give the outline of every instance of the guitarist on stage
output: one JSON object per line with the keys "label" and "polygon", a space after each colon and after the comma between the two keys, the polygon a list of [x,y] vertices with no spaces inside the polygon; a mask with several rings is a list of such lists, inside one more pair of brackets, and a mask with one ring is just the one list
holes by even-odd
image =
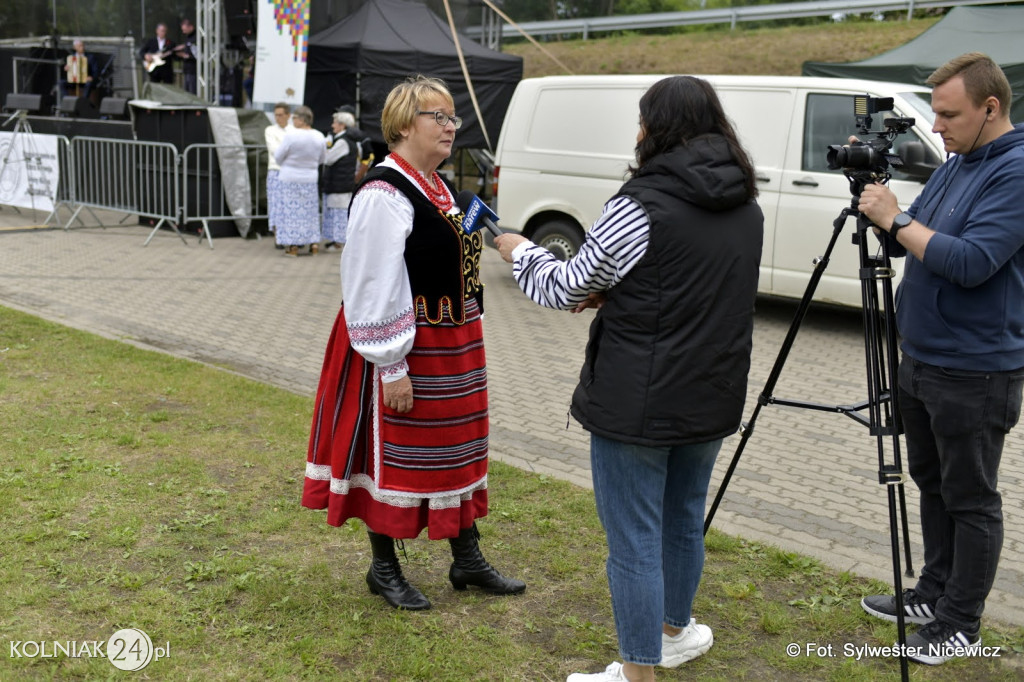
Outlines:
{"label": "guitarist on stage", "polygon": [[149,73],[150,82],[161,83],[173,83],[173,63],[171,58],[176,44],[167,37],[167,26],[163,23],[158,23],[155,30],[155,37],[145,41],[139,51],[139,55],[145,67]]}
{"label": "guitarist on stage", "polygon": [[174,49],[174,56],[182,61],[183,88],[192,95],[197,93],[197,50],[195,34],[195,24],[188,18],[182,18],[181,23],[181,41]]}

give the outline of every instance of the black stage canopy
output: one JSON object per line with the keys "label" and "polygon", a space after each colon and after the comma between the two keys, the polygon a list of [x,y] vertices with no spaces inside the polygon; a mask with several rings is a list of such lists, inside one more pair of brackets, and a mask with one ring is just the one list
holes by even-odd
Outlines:
{"label": "black stage canopy", "polygon": [[[332,112],[341,105],[359,103],[359,127],[377,142],[382,142],[380,115],[387,93],[408,75],[422,74],[443,79],[453,94],[456,111],[465,121],[456,138],[456,146],[466,148],[488,148],[474,111],[448,24],[421,3],[407,0],[371,0],[345,19],[311,37],[309,42],[304,103],[314,111],[316,128],[328,129]],[[513,90],[522,77],[522,59],[485,48],[459,33],[459,40],[491,143],[495,145]]]}

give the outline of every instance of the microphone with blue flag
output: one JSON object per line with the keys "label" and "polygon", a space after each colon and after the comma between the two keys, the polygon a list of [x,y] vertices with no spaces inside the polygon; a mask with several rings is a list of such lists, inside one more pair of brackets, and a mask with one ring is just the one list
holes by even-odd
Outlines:
{"label": "microphone with blue flag", "polygon": [[495,237],[500,236],[504,233],[497,225],[498,216],[478,197],[471,190],[464,190],[457,195],[456,202],[464,214],[462,226],[466,233],[471,233],[485,226]]}

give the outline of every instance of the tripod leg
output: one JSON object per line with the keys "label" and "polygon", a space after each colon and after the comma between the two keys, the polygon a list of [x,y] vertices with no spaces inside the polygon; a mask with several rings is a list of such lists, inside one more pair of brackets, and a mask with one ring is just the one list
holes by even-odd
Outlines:
{"label": "tripod leg", "polygon": [[741,440],[727,470],[713,502],[706,516],[704,526],[704,535],[708,532],[718,507],[724,495],[748,439],[752,435],[755,423],[761,407],[771,401],[773,392],[803,320],[808,310],[814,294],[828,264],[836,242],[844,227],[847,217],[852,213],[852,209],[844,209],[833,223],[833,232],[824,254],[817,260],[809,281],[765,385],[758,399],[758,404],[749,420],[742,429]]}
{"label": "tripod leg", "polygon": [[901,483],[898,487],[898,499],[902,525],[902,529],[904,541],[904,551],[906,567],[905,570],[905,576],[911,578],[915,578],[915,572],[913,568],[910,541],[910,537],[904,485]]}
{"label": "tripod leg", "polygon": [[[903,492],[902,483],[887,485],[888,491],[887,495],[889,511],[890,531],[892,541],[892,560],[894,575],[894,584],[898,638],[897,640],[900,648],[900,656],[901,680],[905,681],[909,678],[908,659],[906,649],[906,626],[904,609],[902,581],[900,575],[900,563],[898,535],[896,497],[894,487],[898,485],[901,497]],[[906,518],[904,508],[904,523]]]}
{"label": "tripod leg", "polygon": [[741,440],[728,467],[711,506],[707,513],[702,533],[706,536],[708,532],[719,505],[748,440],[753,431],[753,425],[756,421],[760,409],[763,404],[760,400],[748,422],[741,426]]}
{"label": "tripod leg", "polygon": [[[884,306],[878,309],[877,286],[872,286],[876,310],[880,310],[878,317],[881,327],[876,334],[879,362],[879,378],[884,381],[880,387],[882,394],[888,394],[886,419],[893,452],[893,471],[900,474],[898,489],[898,499],[904,547],[905,574],[908,578],[914,576],[909,530],[899,436],[904,431],[898,401],[898,360],[899,356],[893,290],[891,277],[885,277],[881,281]],[[888,240],[882,240],[882,269],[887,272],[891,272]],[[865,231],[871,224],[865,224]]]}
{"label": "tripod leg", "polygon": [[[880,260],[868,256],[867,245],[871,224],[863,214],[858,214],[856,241],[859,247],[863,313],[865,333],[865,350],[870,416],[869,429],[876,438],[879,462],[879,482],[886,486],[889,517],[891,550],[902,680],[907,680],[909,675],[907,654],[900,553],[900,525],[897,520],[897,508],[901,514],[904,544],[908,565],[910,561],[910,549],[903,483],[904,478],[900,457],[899,437],[902,427],[897,397],[897,353],[895,316],[891,282],[893,275],[886,240],[882,240],[882,255]],[[886,463],[886,438],[890,440],[894,456],[892,464]],[[883,292],[881,307],[879,302],[878,285],[880,280]],[[899,489],[899,506],[897,502],[896,487]]]}

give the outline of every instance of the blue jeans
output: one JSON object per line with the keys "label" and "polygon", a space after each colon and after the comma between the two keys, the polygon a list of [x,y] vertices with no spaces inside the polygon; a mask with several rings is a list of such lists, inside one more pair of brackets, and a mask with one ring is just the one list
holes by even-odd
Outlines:
{"label": "blue jeans", "polygon": [[692,603],[701,578],[704,561],[703,523],[708,485],[722,440],[685,446],[651,447],[628,444],[591,434],[591,463],[597,510],[606,535],[609,552],[606,566],[620,651],[624,661],[641,665],[653,665],[660,662],[662,623],[682,628],[689,624]]}
{"label": "blue jeans", "polygon": [[996,488],[1004,436],[1017,423],[1020,413],[1024,372],[984,372],[947,369],[923,363],[904,355],[899,366],[899,404],[904,424],[910,475],[920,490],[920,510],[925,563],[915,589],[922,598],[936,604],[936,618],[967,632],[977,632],[986,599],[995,577],[1003,539],[1002,499]]}

